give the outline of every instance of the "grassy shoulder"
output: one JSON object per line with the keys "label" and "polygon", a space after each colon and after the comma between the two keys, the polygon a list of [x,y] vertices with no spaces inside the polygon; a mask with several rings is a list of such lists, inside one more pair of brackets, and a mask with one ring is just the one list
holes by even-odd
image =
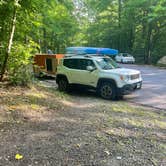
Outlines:
{"label": "grassy shoulder", "polygon": [[[134,165],[144,165],[148,166],[153,165],[161,165],[165,163],[166,147],[166,129],[165,112],[161,110],[157,110],[150,108],[141,107],[121,101],[116,102],[103,100],[90,94],[81,93],[75,93],[69,94],[61,93],[54,88],[50,88],[46,87],[42,84],[36,84],[29,88],[17,87],[8,87],[1,85],[0,90],[0,162],[4,165],[19,165],[17,163],[29,165],[101,165],[121,165],[125,166]],[[23,159],[18,161],[13,158],[17,152],[23,155]]]}
{"label": "grassy shoulder", "polygon": [[162,68],[166,69],[166,65],[162,64],[156,64],[156,66]]}

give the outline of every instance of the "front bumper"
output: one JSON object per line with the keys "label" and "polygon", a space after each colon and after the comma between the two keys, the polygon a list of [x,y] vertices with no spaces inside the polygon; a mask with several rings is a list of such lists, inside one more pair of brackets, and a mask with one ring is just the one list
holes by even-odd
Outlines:
{"label": "front bumper", "polygon": [[131,84],[124,85],[122,88],[118,88],[118,94],[121,95],[126,95],[131,93],[136,90],[141,89],[142,85],[142,81],[139,82]]}
{"label": "front bumper", "polygon": [[133,60],[124,60],[123,63],[131,63],[132,64],[136,62]]}

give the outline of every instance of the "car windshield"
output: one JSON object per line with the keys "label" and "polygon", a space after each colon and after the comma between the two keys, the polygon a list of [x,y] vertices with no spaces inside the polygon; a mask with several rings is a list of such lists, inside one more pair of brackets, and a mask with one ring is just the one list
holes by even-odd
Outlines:
{"label": "car windshield", "polygon": [[102,59],[97,59],[96,61],[97,63],[102,69],[107,70],[112,69],[119,68],[118,64],[113,60],[110,58],[100,58]]}

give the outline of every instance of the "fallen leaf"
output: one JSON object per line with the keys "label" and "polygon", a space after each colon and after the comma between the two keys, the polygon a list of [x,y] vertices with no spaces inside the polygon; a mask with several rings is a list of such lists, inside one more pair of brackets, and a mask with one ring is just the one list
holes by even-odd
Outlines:
{"label": "fallen leaf", "polygon": [[15,159],[19,160],[23,158],[23,155],[19,154],[16,154],[15,157]]}

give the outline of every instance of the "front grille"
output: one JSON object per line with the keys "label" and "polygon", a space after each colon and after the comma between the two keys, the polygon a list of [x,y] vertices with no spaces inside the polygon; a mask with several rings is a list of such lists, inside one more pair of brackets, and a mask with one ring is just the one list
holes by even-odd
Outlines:
{"label": "front grille", "polygon": [[131,80],[138,79],[139,78],[139,74],[135,74],[131,75]]}

